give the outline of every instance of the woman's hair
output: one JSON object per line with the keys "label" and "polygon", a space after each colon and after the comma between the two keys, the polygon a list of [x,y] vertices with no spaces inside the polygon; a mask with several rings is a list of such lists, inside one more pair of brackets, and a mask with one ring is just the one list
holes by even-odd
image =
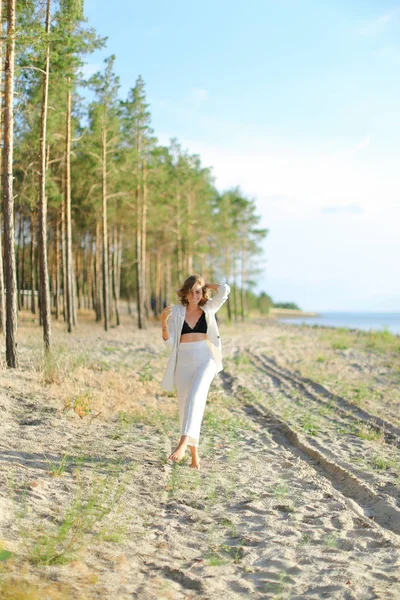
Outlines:
{"label": "woman's hair", "polygon": [[197,283],[202,286],[202,297],[199,303],[200,306],[204,305],[209,299],[208,289],[205,285],[205,281],[203,277],[197,274],[193,274],[186,279],[181,287],[177,292],[177,294],[181,301],[181,305],[188,306],[187,296],[192,288]]}

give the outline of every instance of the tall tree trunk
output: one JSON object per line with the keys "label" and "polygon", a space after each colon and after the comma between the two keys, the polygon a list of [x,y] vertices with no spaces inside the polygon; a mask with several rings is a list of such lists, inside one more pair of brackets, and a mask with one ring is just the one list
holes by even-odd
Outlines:
{"label": "tall tree trunk", "polygon": [[117,293],[118,307],[119,305],[121,285],[121,281],[122,259],[122,255],[123,233],[123,226],[121,226],[120,228],[119,237],[118,234],[118,229],[117,232],[118,243],[117,264],[117,280],[116,284],[117,288]]}
{"label": "tall tree trunk", "polygon": [[35,250],[35,275],[36,293],[38,306],[39,320],[39,325],[42,326],[41,300],[39,284],[39,250],[38,245],[37,243]]}
{"label": "tall tree trunk", "polygon": [[92,307],[95,311],[95,293],[94,284],[95,280],[94,273],[94,262],[95,264],[94,258],[93,237],[91,236],[90,240],[89,253],[88,264],[87,287],[87,292],[88,296],[87,301],[87,308],[90,310]]}
{"label": "tall tree trunk", "polygon": [[241,320],[244,322],[247,310],[246,303],[246,277],[247,279],[246,270],[246,237],[244,237],[242,241],[241,274]]}
{"label": "tall tree trunk", "polygon": [[144,316],[142,309],[141,283],[141,261],[140,257],[141,251],[141,246],[139,229],[137,227],[136,238],[136,302],[137,306],[138,328],[140,329],[144,328],[143,323]]}
{"label": "tall tree trunk", "polygon": [[192,233],[193,229],[192,216],[192,207],[193,201],[192,192],[187,193],[187,238],[186,261],[187,271],[188,275],[193,274],[193,252]]}
{"label": "tall tree trunk", "polygon": [[81,278],[80,283],[82,292],[82,308],[86,310],[87,308],[87,298],[86,294],[88,277],[88,271],[87,269],[88,259],[87,236],[85,236],[83,245],[82,249],[81,270]]}
{"label": "tall tree trunk", "polygon": [[31,231],[30,261],[30,278],[31,300],[31,313],[36,315],[36,278],[35,255],[35,229],[34,214],[32,211],[31,216],[31,221],[30,225]]}
{"label": "tall tree trunk", "polygon": [[[227,301],[227,318],[229,323],[233,322],[232,321],[232,314],[231,295],[229,295]],[[229,282],[229,279],[228,280]]]}
{"label": "tall tree trunk", "polygon": [[76,265],[75,272],[76,278],[75,276],[77,298],[78,310],[81,310],[82,306],[82,302],[81,300],[82,294],[81,279],[82,275],[81,270],[81,248],[79,247],[78,246],[75,257],[75,261]]}
{"label": "tall tree trunk", "polygon": [[161,258],[161,247],[158,246],[156,256],[156,265],[155,288],[155,316],[157,317],[161,314],[163,298],[162,297],[162,281]]}
{"label": "tall tree trunk", "polygon": [[[73,288],[72,261],[72,234],[71,211],[71,175],[70,170],[71,148],[71,122],[72,100],[72,94],[71,89],[68,89],[67,96],[66,129],[66,148],[65,183],[65,208],[66,212],[65,216],[66,226],[66,296],[67,328],[68,332],[72,332],[74,315],[73,314]],[[72,85],[69,79],[68,84]]]}
{"label": "tall tree trunk", "polygon": [[89,310],[91,306],[91,289],[92,281],[91,283],[92,271],[91,265],[92,259],[92,242],[91,235],[86,249],[85,258],[85,309]]}
{"label": "tall tree trunk", "polygon": [[60,223],[57,217],[56,223],[55,246],[55,279],[56,277],[55,286],[55,316],[58,321],[59,317],[60,293]]}
{"label": "tall tree trunk", "polygon": [[116,226],[114,226],[113,231],[113,253],[112,276],[112,290],[113,294],[114,306],[116,318],[116,325],[119,326],[120,325],[119,302],[119,273],[120,269],[119,265],[120,257],[120,249],[119,251],[120,242],[118,239],[118,231]]}
{"label": "tall tree trunk", "polygon": [[21,296],[20,292],[21,288],[21,257],[22,235],[22,213],[20,209],[18,212],[19,221],[18,228],[18,237],[16,259],[16,274],[17,296],[17,304],[18,312],[21,308]]}
{"label": "tall tree trunk", "polygon": [[25,220],[23,217],[22,222],[22,239],[21,262],[21,269],[20,288],[21,304],[21,308],[24,308],[25,292],[25,243],[26,239],[25,230]]}
{"label": "tall tree trunk", "polygon": [[141,202],[141,188],[139,176],[136,191],[136,210],[137,214],[136,233],[136,286],[137,306],[138,324],[138,328],[141,329],[145,327],[144,322],[144,314],[142,308],[142,268],[142,238],[141,240],[142,232],[141,221],[142,217]]}
{"label": "tall tree trunk", "polygon": [[149,289],[151,289],[151,268],[150,253],[147,253],[145,265],[145,271],[144,278],[146,289],[145,291],[146,295],[145,300],[145,307],[146,321],[148,320],[151,312]]}
{"label": "tall tree trunk", "polygon": [[[3,334],[6,330],[6,316],[5,301],[4,278],[3,256],[2,231],[2,222],[0,218],[0,330]],[[0,78],[0,166],[2,172],[2,152],[3,130],[3,91],[2,78]],[[2,73],[4,68],[3,61],[3,44],[0,44],[0,72]],[[3,36],[2,4],[3,4],[0,0],[0,31]]]}
{"label": "tall tree trunk", "polygon": [[147,261],[147,198],[148,194],[147,181],[147,164],[145,158],[143,166],[143,180],[142,213],[142,240],[141,257],[142,261],[141,270],[142,279],[141,283],[142,293],[142,304],[146,318],[144,321],[144,328],[146,328],[146,320],[148,319],[150,311],[148,289],[149,281]]}
{"label": "tall tree trunk", "polygon": [[[73,252],[71,252],[71,275],[72,281],[71,285],[72,295],[72,321],[73,327],[75,327],[77,323],[77,313],[76,290],[76,278],[75,267],[73,259]],[[71,246],[72,248],[72,243]]]}
{"label": "tall tree trunk", "polygon": [[63,317],[65,322],[67,322],[67,260],[66,237],[66,227],[65,218],[66,212],[65,189],[65,184],[63,180],[62,184],[63,188],[63,196],[61,216],[61,241],[62,263],[63,285]]}
{"label": "tall tree trunk", "polygon": [[13,173],[13,136],[14,114],[13,106],[14,94],[15,31],[16,17],[16,0],[8,0],[7,9],[7,34],[5,64],[4,113],[4,140],[3,163],[3,203],[4,225],[4,257],[6,301],[6,358],[7,366],[13,368],[17,367],[16,335],[17,331],[17,312],[16,283],[14,230],[14,224]]}
{"label": "tall tree trunk", "polygon": [[128,283],[126,287],[127,301],[127,306],[128,314],[131,315],[132,313],[131,305],[130,300],[130,287]]}
{"label": "tall tree trunk", "polygon": [[112,233],[108,233],[108,274],[109,280],[108,284],[109,294],[108,298],[109,304],[109,323],[111,323],[113,319],[114,315],[113,291],[112,286],[113,259],[113,248],[112,250],[113,242],[113,238]]}
{"label": "tall tree trunk", "polygon": [[205,280],[206,281],[207,281],[206,272],[205,273],[206,268],[206,264],[205,255],[203,252],[201,255],[201,271],[200,269],[201,274]]}
{"label": "tall tree trunk", "polygon": [[[51,342],[51,311],[49,281],[47,255],[47,207],[46,184],[46,149],[47,127],[48,97],[50,62],[50,44],[48,38],[47,40],[44,73],[43,79],[42,102],[40,133],[40,148],[39,152],[40,170],[39,214],[39,248],[40,256],[39,263],[40,283],[41,311],[43,331],[43,338],[46,353],[50,350]],[[45,24],[46,38],[50,33],[50,18],[51,0],[47,0],[46,13],[46,26]]]}
{"label": "tall tree trunk", "polygon": [[237,308],[238,304],[237,299],[237,287],[236,266],[236,261],[234,258],[233,263],[233,284],[234,282],[233,289],[233,295],[232,293],[233,299],[233,309],[234,319],[236,322],[237,318]]}
{"label": "tall tree trunk", "polygon": [[103,203],[102,220],[103,228],[102,232],[103,236],[103,300],[104,324],[104,329],[108,331],[110,310],[109,305],[109,265],[108,263],[109,259],[108,252],[107,209],[107,136],[105,127],[103,127],[102,136],[102,149],[103,153],[102,158],[102,187]]}
{"label": "tall tree trunk", "polygon": [[[4,282],[3,257],[2,245],[2,224],[0,219],[0,332],[4,333],[6,330],[6,312],[5,303]],[[0,16],[1,14],[1,8],[0,10]]]}
{"label": "tall tree trunk", "polygon": [[[168,305],[172,303],[171,291],[172,287],[171,278],[171,260],[169,256],[166,258],[165,275],[165,295],[164,297],[166,305]],[[164,308],[164,301],[163,304],[162,308]]]}
{"label": "tall tree trunk", "polygon": [[96,254],[95,277],[95,291],[96,313],[96,322],[100,322],[102,317],[101,294],[101,236],[101,226],[100,222],[97,222],[96,229]]}
{"label": "tall tree trunk", "polygon": [[177,203],[176,224],[176,232],[177,238],[176,242],[177,246],[178,262],[178,281],[182,284],[183,270],[183,256],[182,233],[181,229],[182,225],[182,221],[180,202],[180,194],[178,194],[176,199]]}

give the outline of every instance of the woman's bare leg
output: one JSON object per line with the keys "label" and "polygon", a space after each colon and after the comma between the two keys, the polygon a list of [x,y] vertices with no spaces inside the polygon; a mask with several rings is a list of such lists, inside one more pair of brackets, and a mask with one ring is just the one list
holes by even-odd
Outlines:
{"label": "woman's bare leg", "polygon": [[191,446],[193,445],[189,446],[191,453],[192,461],[190,467],[193,468],[199,469],[200,467],[200,461],[199,457],[198,450],[197,446]]}
{"label": "woman's bare leg", "polygon": [[177,447],[173,453],[168,457],[168,459],[176,462],[181,460],[184,456],[186,451],[188,439],[190,437],[186,435],[183,436],[181,436],[179,443]]}

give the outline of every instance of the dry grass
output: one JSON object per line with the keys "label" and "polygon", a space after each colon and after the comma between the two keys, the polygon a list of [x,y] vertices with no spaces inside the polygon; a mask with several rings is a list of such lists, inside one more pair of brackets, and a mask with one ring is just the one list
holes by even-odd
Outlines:
{"label": "dry grass", "polygon": [[48,584],[34,584],[18,576],[6,574],[0,580],[0,596],[2,600],[71,600],[71,598],[78,600],[86,600],[88,596],[64,584],[58,584],[54,583]]}

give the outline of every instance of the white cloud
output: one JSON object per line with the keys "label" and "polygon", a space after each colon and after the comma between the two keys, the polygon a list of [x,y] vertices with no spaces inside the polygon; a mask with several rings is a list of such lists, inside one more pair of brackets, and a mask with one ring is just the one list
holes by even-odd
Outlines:
{"label": "white cloud", "polygon": [[336,214],[341,213],[360,214],[366,212],[358,203],[350,203],[345,205],[333,205],[324,207],[320,210],[324,214]]}
{"label": "white cloud", "polygon": [[283,215],[292,214],[305,215],[328,207],[337,206],[347,207],[347,211],[363,211],[380,215],[385,206],[389,209],[397,203],[400,196],[400,177],[383,161],[377,161],[375,157],[369,156],[363,159],[363,154],[356,151],[369,144],[367,138],[349,150],[338,155],[322,154],[318,152],[303,152],[301,146],[297,150],[281,148],[252,150],[256,142],[251,139],[237,147],[224,148],[197,141],[182,140],[182,145],[201,156],[204,166],[212,166],[217,186],[221,190],[237,185],[246,193],[257,198],[260,207],[268,211],[273,210]]}
{"label": "white cloud", "polygon": [[387,26],[389,22],[393,19],[395,15],[395,11],[390,11],[378,17],[373,20],[365,22],[358,27],[357,28],[357,32],[360,36],[367,37],[377,35],[383,32]]}
{"label": "white cloud", "polygon": [[354,153],[366,148],[370,145],[370,137],[368,134],[367,136],[357,144],[349,149],[349,153]]}

